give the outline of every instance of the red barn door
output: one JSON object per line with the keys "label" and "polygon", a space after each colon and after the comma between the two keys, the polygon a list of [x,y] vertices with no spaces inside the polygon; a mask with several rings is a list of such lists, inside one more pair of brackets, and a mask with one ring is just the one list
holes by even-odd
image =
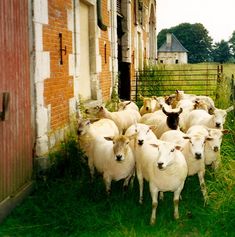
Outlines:
{"label": "red barn door", "polygon": [[15,200],[23,190],[25,190],[31,180],[32,170],[32,159],[31,114],[30,91],[30,69],[29,46],[29,37],[28,0],[1,0],[0,3],[0,221],[7,209],[11,209]]}

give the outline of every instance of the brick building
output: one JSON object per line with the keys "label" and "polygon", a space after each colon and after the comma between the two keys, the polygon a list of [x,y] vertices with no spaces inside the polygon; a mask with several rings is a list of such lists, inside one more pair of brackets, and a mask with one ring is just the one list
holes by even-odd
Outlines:
{"label": "brick building", "polygon": [[134,76],[134,71],[139,68],[143,68],[144,64],[155,63],[156,53],[156,0],[97,0],[86,0],[82,1],[76,0],[41,0],[33,3],[33,27],[35,31],[35,55],[36,121],[36,154],[40,157],[45,155],[56,142],[62,138],[71,118],[76,111],[80,99],[94,103],[101,103],[109,99],[113,90],[117,90],[120,98],[130,99],[130,89]]}
{"label": "brick building", "polygon": [[142,69],[144,64],[154,64],[156,56],[156,0],[34,0],[0,0],[0,44],[2,51],[0,55],[0,135],[2,139],[0,147],[0,222],[9,211],[30,191],[32,184],[33,162],[37,161],[39,165],[46,165],[48,152],[60,141],[64,139],[72,124],[76,115],[79,111],[79,102],[98,104],[110,99],[113,90],[118,91],[120,97],[126,99],[130,98],[130,87],[133,82],[135,69]]}

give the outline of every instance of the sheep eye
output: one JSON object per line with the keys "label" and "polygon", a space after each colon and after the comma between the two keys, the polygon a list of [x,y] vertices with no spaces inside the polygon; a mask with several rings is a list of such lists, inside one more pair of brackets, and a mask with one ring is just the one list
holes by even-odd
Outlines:
{"label": "sheep eye", "polygon": [[146,134],[149,133],[150,129],[148,129],[146,133]]}
{"label": "sheep eye", "polygon": [[173,149],[175,148],[171,149],[171,152],[174,152],[175,149]]}

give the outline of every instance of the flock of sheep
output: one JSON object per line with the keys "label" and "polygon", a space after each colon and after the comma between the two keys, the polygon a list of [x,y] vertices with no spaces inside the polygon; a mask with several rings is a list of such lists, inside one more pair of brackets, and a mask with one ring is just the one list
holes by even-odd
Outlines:
{"label": "flock of sheep", "polygon": [[139,184],[139,202],[143,203],[143,188],[144,180],[148,181],[152,200],[152,211],[150,219],[150,224],[154,224],[156,219],[156,211],[158,203],[158,193],[163,199],[163,193],[167,191],[174,192],[174,218],[178,220],[179,216],[178,207],[180,195],[184,185],[187,176],[198,175],[200,185],[205,203],[208,199],[206,186],[204,178],[206,165],[211,165],[215,169],[218,167],[220,159],[220,148],[223,134],[227,132],[223,127],[227,115],[227,111],[215,107],[214,102],[209,96],[198,96],[190,94],[186,94],[182,91],[176,91],[175,94],[163,97],[141,97],[143,101],[143,106],[139,109],[135,103],[130,101],[124,101],[119,103],[119,110],[115,112],[110,112],[103,106],[98,106],[86,109],[86,113],[94,116],[99,119],[92,123],[87,119],[79,119],[77,132],[80,145],[88,158],[88,164],[91,176],[93,180],[95,170],[103,175],[103,179],[105,184],[107,194],[109,194],[111,189],[111,182],[124,179],[124,188],[133,182],[136,173]]}

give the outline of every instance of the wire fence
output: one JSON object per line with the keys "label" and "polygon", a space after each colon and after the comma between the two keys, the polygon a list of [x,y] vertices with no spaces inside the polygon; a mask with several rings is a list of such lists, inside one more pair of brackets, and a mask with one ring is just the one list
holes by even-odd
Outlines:
{"label": "wire fence", "polygon": [[148,69],[136,71],[134,81],[131,88],[131,99],[137,102],[140,100],[138,95],[147,96],[163,96],[171,94],[175,92],[175,90],[182,90],[186,93],[201,95],[208,95],[215,99],[217,87],[223,76],[223,65],[215,65],[209,68],[208,67],[204,68],[195,68],[190,65],[187,69],[187,66],[182,69],[158,69],[160,68],[152,69]]}

